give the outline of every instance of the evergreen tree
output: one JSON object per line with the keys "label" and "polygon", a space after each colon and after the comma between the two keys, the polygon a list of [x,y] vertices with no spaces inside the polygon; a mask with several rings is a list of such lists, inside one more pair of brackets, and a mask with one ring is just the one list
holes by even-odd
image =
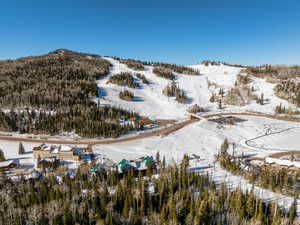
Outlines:
{"label": "evergreen tree", "polygon": [[218,104],[218,109],[223,109],[222,105],[222,101],[223,100],[219,99]]}
{"label": "evergreen tree", "polygon": [[281,225],[281,223],[282,215],[280,210],[278,210],[278,206],[275,202],[275,204],[273,204],[273,210],[274,214],[272,220],[272,224],[270,225]]}
{"label": "evergreen tree", "polygon": [[166,167],[166,161],[165,156],[163,156],[162,167],[164,170]]}
{"label": "evergreen tree", "polygon": [[3,150],[1,148],[0,151],[0,162],[5,161],[6,160],[4,154]]}
{"label": "evergreen tree", "polygon": [[221,146],[221,153],[226,153],[229,147],[229,143],[227,138],[226,138]]}
{"label": "evergreen tree", "polygon": [[246,212],[244,203],[242,197],[242,195],[239,190],[235,200],[235,206],[238,213],[240,219],[241,219],[245,218]]}
{"label": "evergreen tree", "polygon": [[163,225],[165,224],[168,218],[168,213],[166,205],[163,205],[160,215],[160,224]]}
{"label": "evergreen tree", "polygon": [[156,162],[158,166],[159,164],[159,167],[161,163],[160,158],[160,154],[158,150],[156,153]]}
{"label": "evergreen tree", "polygon": [[21,141],[19,144],[18,154],[20,155],[25,154],[25,149]]}
{"label": "evergreen tree", "polygon": [[263,222],[264,218],[264,207],[262,201],[259,201],[259,204],[258,209],[255,216],[255,219],[260,222]]}
{"label": "evergreen tree", "polygon": [[289,211],[288,216],[290,221],[294,221],[294,220],[297,215],[297,198],[295,198],[293,202]]}
{"label": "evergreen tree", "polygon": [[215,94],[212,94],[212,95],[209,100],[211,101],[209,102],[215,102],[216,101],[216,97]]}
{"label": "evergreen tree", "polygon": [[255,201],[253,193],[251,193],[247,199],[246,204],[246,211],[248,215],[248,218],[252,218],[255,212]]}
{"label": "evergreen tree", "polygon": [[261,105],[265,104],[264,103],[264,95],[265,94],[261,93],[260,102]]}
{"label": "evergreen tree", "polygon": [[130,208],[130,201],[128,196],[125,200],[123,210],[123,216],[128,217],[129,216]]}
{"label": "evergreen tree", "polygon": [[202,201],[201,201],[198,209],[196,215],[194,223],[196,225],[204,225],[209,224],[209,213],[210,215],[208,201],[204,200]]}

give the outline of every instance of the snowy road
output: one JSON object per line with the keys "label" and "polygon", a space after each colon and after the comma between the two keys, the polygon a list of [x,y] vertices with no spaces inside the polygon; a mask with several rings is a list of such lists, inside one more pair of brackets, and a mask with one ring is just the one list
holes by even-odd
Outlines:
{"label": "snowy road", "polygon": [[281,151],[285,152],[290,151],[295,151],[295,149],[291,149],[275,148],[270,148],[258,146],[254,144],[253,145],[253,141],[269,136],[275,135],[277,134],[281,134],[285,132],[290,131],[294,129],[299,129],[300,127],[289,127],[291,128],[284,129],[279,131],[267,133],[253,138],[249,139],[244,142],[248,147],[264,150],[271,151]]}

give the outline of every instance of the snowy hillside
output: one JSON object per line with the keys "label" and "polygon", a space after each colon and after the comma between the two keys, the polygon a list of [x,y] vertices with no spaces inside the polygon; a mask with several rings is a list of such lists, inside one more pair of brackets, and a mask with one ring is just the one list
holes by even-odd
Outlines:
{"label": "snowy hillside", "polygon": [[[128,68],[126,64],[123,64],[116,60],[111,58],[105,57],[112,65],[109,76],[103,79],[96,81],[101,93],[100,104],[103,105],[107,104],[116,106],[136,112],[154,119],[182,119],[186,118],[187,110],[191,105],[197,104],[208,111],[243,111],[248,110],[265,112],[269,113],[273,113],[276,106],[281,103],[287,107],[296,108],[286,101],[276,97],[273,91],[274,85],[263,80],[265,79],[253,78],[249,86],[255,87],[255,95],[260,96],[262,92],[268,101],[265,105],[260,105],[253,101],[242,107],[239,106],[225,105],[222,110],[218,109],[218,104],[209,101],[212,94],[217,94],[221,88],[226,92],[234,87],[238,75],[243,68],[234,67],[221,64],[219,65],[207,65],[202,64],[188,66],[201,72],[199,75],[189,75],[174,73],[176,77],[175,81],[178,85],[186,94],[189,99],[187,103],[178,103],[174,98],[163,95],[162,91],[171,81],[157,76],[153,72],[153,66],[145,66],[145,71],[138,71]],[[150,82],[150,84],[144,84],[135,76],[136,81],[140,84],[140,88],[127,88],[114,84],[108,83],[109,77],[122,72],[129,72],[133,74],[140,73],[144,75]],[[124,101],[119,98],[119,91],[127,89],[134,93],[135,101]]]}
{"label": "snowy hillside", "polygon": [[[149,86],[141,83],[141,88],[137,89],[128,88],[138,97],[138,100],[133,102],[127,102],[119,99],[118,95],[120,91],[126,88],[112,84],[107,84],[108,78],[97,81],[98,87],[104,89],[104,98],[100,100],[100,104],[105,104],[116,105],[126,109],[135,111],[151,118],[170,119],[180,119],[184,118],[188,108],[193,104],[197,104],[210,109],[216,108],[216,105],[209,102],[209,99],[215,89],[208,89],[207,79],[216,82],[224,88],[228,88],[232,87],[235,81],[235,77],[239,73],[241,69],[227,66],[214,66],[206,67],[203,65],[198,65],[197,67],[200,71],[201,75],[187,75],[175,73],[176,75],[176,81],[181,89],[185,91],[189,99],[189,104],[183,104],[176,102],[174,98],[169,98],[163,95],[162,91],[170,82],[169,80],[159,77],[152,72],[153,67],[149,66],[145,67],[145,71],[139,71],[139,73],[143,74],[150,82]],[[121,72],[127,72],[138,73],[131,69],[130,69],[124,64],[119,63],[118,61],[111,58],[105,58],[110,61],[113,66],[111,69],[110,75],[117,74]]]}

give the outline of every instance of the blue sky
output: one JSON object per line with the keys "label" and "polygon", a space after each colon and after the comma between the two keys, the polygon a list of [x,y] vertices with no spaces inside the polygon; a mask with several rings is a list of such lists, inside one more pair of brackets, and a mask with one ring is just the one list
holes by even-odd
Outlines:
{"label": "blue sky", "polygon": [[64,48],[103,55],[146,60],[171,62],[181,64],[194,64],[205,59],[210,59],[250,65],[270,63],[275,64],[300,64],[300,1],[296,0],[254,0],[250,1],[246,0],[187,0],[183,1],[155,0],[140,1],[134,0],[105,0],[35,0],[2,0],[0,6],[0,59],[43,54],[58,48]]}

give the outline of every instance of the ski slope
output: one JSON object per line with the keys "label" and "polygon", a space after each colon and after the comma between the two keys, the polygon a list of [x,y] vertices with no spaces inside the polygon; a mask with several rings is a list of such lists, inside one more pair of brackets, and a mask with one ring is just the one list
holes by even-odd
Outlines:
{"label": "ski slope", "polygon": [[[200,75],[189,75],[174,73],[176,76],[176,81],[180,88],[184,90],[189,99],[188,103],[183,104],[177,102],[174,98],[163,95],[162,91],[170,82],[169,80],[159,77],[153,73],[153,66],[145,66],[145,70],[137,72],[116,60],[108,57],[103,57],[112,64],[110,73],[106,78],[96,81],[98,86],[103,94],[102,98],[94,99],[96,102],[100,101],[100,105],[114,105],[132,111],[139,113],[152,119],[176,119],[180,120],[186,117],[187,110],[191,105],[196,104],[204,108],[208,111],[218,112],[229,111],[244,111],[249,110],[267,113],[273,113],[276,106],[281,104],[287,108],[297,109],[294,105],[289,103],[285,100],[276,97],[273,90],[274,84],[269,83],[264,79],[251,77],[252,81],[248,86],[256,88],[253,94],[260,96],[263,92],[264,98],[269,100],[263,105],[257,104],[254,100],[242,107],[239,106],[225,105],[223,109],[218,109],[218,103],[211,103],[209,100],[213,93],[218,94],[221,87],[225,92],[233,88],[237,78],[237,75],[241,72],[243,68],[234,67],[221,64],[219,65],[210,65],[206,66],[203,64],[188,66],[199,71]],[[109,77],[120,72],[142,73],[150,82],[150,84],[144,84],[136,77],[136,81],[140,84],[141,88],[129,88],[120,86],[115,84],[107,83]],[[134,93],[137,101],[130,102],[119,99],[119,92],[127,88]],[[212,84],[209,87],[208,83]]]}
{"label": "ski slope", "polygon": [[[214,92],[218,91],[220,87],[227,89],[233,87],[237,75],[242,68],[238,68],[226,66],[212,66],[206,67],[203,65],[199,65],[195,68],[200,71],[200,75],[188,75],[175,73],[176,77],[176,81],[181,89],[183,89],[189,98],[189,103],[183,104],[176,102],[174,98],[170,98],[162,94],[162,90],[171,82],[169,80],[159,77],[153,73],[153,66],[146,66],[144,71],[134,71],[118,61],[111,58],[105,58],[113,65],[108,77],[97,81],[98,87],[104,89],[105,95],[100,101],[102,105],[107,104],[117,106],[136,112],[154,119],[183,119],[187,113],[187,109],[193,104],[197,104],[210,110],[217,110],[217,104],[209,102],[209,99]],[[150,82],[149,86],[139,82],[142,88],[136,89],[123,87],[113,84],[107,84],[109,77],[120,72],[142,73]],[[127,102],[119,99],[119,92],[125,89],[130,89],[139,100],[132,102]],[[218,82],[219,88],[208,88],[208,84],[207,80],[214,82]]]}

